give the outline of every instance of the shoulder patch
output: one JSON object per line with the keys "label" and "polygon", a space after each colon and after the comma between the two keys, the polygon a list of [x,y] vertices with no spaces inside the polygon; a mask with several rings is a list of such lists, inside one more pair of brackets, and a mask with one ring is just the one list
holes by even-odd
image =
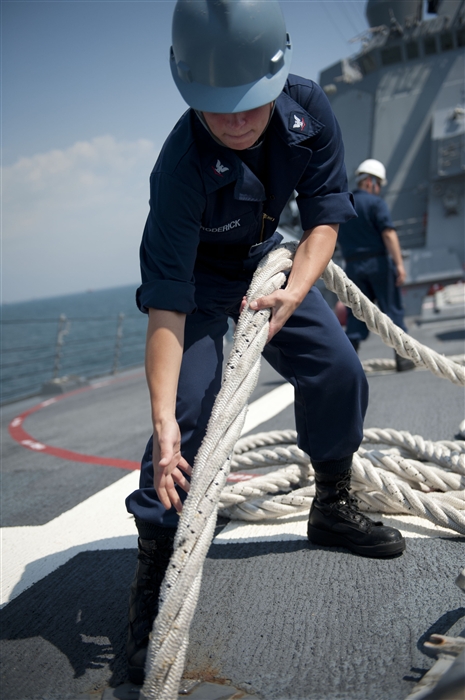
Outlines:
{"label": "shoulder patch", "polygon": [[309,127],[310,127],[308,115],[302,112],[291,111],[289,117],[289,131],[301,133],[308,135],[309,133]]}

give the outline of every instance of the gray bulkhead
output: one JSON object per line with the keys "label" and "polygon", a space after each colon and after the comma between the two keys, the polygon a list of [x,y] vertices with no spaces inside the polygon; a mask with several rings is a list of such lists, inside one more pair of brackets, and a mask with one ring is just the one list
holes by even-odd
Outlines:
{"label": "gray bulkhead", "polygon": [[320,82],[331,103],[343,133],[350,188],[355,186],[353,175],[358,163],[367,158],[375,158],[386,164],[388,184],[383,191],[404,251],[408,280],[403,292],[407,315],[420,313],[423,298],[432,283],[447,283],[463,278],[465,225],[465,0],[431,0],[429,10],[438,13],[433,19],[421,20],[422,3],[416,1],[368,0],[366,11],[371,27],[362,38],[362,50],[352,58],[341,60],[321,73]]}

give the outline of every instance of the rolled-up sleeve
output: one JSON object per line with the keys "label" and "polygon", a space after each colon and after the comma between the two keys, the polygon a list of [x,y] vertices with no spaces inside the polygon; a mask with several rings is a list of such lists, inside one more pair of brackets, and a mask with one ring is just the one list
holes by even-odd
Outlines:
{"label": "rolled-up sleeve", "polygon": [[171,175],[160,172],[153,172],[150,181],[150,210],[145,227],[140,250],[140,257],[142,284],[137,291],[136,300],[140,311],[147,313],[149,308],[154,308],[191,314],[196,310],[195,297],[195,285],[193,273],[199,238],[200,222],[205,203],[203,195]]}
{"label": "rolled-up sleeve", "polygon": [[319,86],[315,85],[308,103],[301,103],[322,126],[318,133],[308,142],[312,152],[310,160],[296,188],[298,194],[297,199],[303,229],[307,230],[318,225],[343,223],[356,216],[352,194],[348,190],[347,177],[344,162],[344,149],[339,126],[326,96]]}
{"label": "rolled-up sleeve", "polygon": [[394,227],[388,207],[384,200],[378,199],[375,206],[372,218],[374,227],[380,234],[386,229],[393,229]]}

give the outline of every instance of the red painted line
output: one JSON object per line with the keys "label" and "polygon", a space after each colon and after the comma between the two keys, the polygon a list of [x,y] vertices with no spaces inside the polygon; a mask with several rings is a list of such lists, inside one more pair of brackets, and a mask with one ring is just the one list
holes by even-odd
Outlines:
{"label": "red painted line", "polygon": [[15,417],[9,424],[9,432],[12,438],[24,447],[35,452],[39,452],[70,461],[115,467],[127,470],[135,470],[140,469],[140,462],[84,454],[45,444],[33,437],[24,429],[23,424],[27,417],[36,412],[68,397],[104,386],[134,378],[134,374],[131,377],[123,378],[102,382],[75,390],[43,401]]}
{"label": "red painted line", "polygon": [[[27,417],[36,412],[67,398],[90,390],[94,390],[108,385],[128,380],[140,375],[133,375],[129,377],[107,380],[62,394],[43,401],[15,417],[9,424],[9,434],[14,440],[27,449],[70,461],[115,467],[127,470],[137,470],[141,468],[139,462],[97,456],[80,453],[45,444],[35,438],[24,429],[23,424]],[[231,483],[249,480],[259,475],[255,474],[238,472],[230,474],[227,481]]]}

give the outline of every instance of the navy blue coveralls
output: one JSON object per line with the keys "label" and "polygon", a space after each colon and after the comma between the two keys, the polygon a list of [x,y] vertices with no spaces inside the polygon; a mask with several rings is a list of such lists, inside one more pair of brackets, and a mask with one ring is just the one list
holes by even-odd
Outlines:
{"label": "navy blue coveralls", "polygon": [[[396,283],[397,271],[394,263],[388,253],[381,234],[385,229],[394,228],[388,207],[382,198],[357,188],[354,192],[355,207],[358,218],[349,221],[340,226],[338,240],[346,265],[345,271],[347,275],[372,302],[376,300],[380,309],[399,327],[406,331],[400,290]],[[348,337],[355,346],[370,335],[365,323],[355,318],[349,308],[346,332]]]}
{"label": "navy blue coveralls", "polygon": [[[181,431],[181,452],[191,466],[204,436],[213,404],[221,385],[224,336],[228,327],[228,317],[237,321],[241,304],[259,260],[282,238],[275,232],[281,212],[295,189],[304,231],[320,224],[342,223],[355,215],[347,185],[342,144],[339,128],[323,91],[314,82],[290,75],[265,133],[259,179],[235,151],[216,143],[191,109],[184,114],[167,139],[151,176],[150,210],[141,245],[142,286],[137,290],[137,306],[146,313],[150,307],[186,313],[184,351],[177,393],[176,417]],[[368,394],[366,379],[358,359],[335,316],[314,286],[290,319],[262,352],[270,364],[294,386],[296,426],[299,446],[310,456],[316,469],[334,473],[346,470],[361,441]],[[152,437],[142,459],[140,487],[126,499],[127,510],[139,521],[162,527],[176,527],[179,519],[173,508],[168,511],[161,505],[153,487]]]}

